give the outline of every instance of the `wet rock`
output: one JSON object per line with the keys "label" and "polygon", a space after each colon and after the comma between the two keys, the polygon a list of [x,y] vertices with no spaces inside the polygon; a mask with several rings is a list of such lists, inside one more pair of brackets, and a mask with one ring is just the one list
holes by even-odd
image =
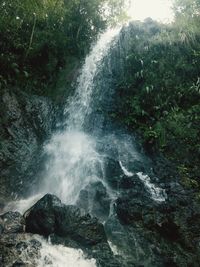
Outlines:
{"label": "wet rock", "polygon": [[125,189],[129,189],[134,187],[135,183],[134,178],[138,179],[139,178],[135,175],[134,177],[128,177],[124,175],[120,181],[119,184],[119,188]]}
{"label": "wet rock", "polygon": [[110,158],[107,157],[105,161],[104,169],[105,175],[105,179],[111,187],[116,188],[118,188],[119,183],[122,176],[124,175],[119,163],[120,162],[114,159]]}
{"label": "wet rock", "polygon": [[29,95],[15,88],[9,89],[4,88],[1,92],[0,103],[0,117],[4,118],[0,123],[0,136],[1,140],[0,153],[0,207],[2,206],[10,200],[16,199],[18,196],[27,194],[29,189],[35,186],[37,178],[36,174],[40,168],[41,160],[40,153],[42,149],[42,144],[43,142],[51,132],[55,124],[55,120],[54,116],[55,112],[55,108],[50,100],[44,97],[33,95]]}
{"label": "wet rock", "polygon": [[36,233],[42,235],[47,236],[55,232],[56,230],[56,211],[65,206],[61,203],[61,201],[56,196],[50,195],[49,194],[45,196],[40,200],[31,208],[24,214],[26,227],[26,232]]}
{"label": "wet rock", "polygon": [[121,177],[119,184],[119,189],[123,189],[128,190],[130,189],[131,194],[134,195],[139,195],[139,198],[141,194],[148,195],[150,194],[146,191],[146,190],[143,183],[139,178],[138,175],[134,175],[130,177],[128,177],[124,175],[124,176]]}
{"label": "wet rock", "polygon": [[91,215],[97,217],[103,221],[104,221],[108,218],[110,210],[110,205],[111,201],[107,192],[106,188],[103,184],[102,182],[96,182],[88,185],[82,190],[80,191],[79,198],[77,202],[77,206],[83,209],[88,213],[93,214]]}
{"label": "wet rock", "polygon": [[[91,216],[75,206],[69,206],[62,204],[60,200],[55,196],[47,194],[25,213],[24,215],[26,223],[26,232],[36,233],[50,237],[53,244],[61,244],[65,246],[76,248],[76,249],[81,248],[88,257],[92,257],[96,259],[98,267],[119,267],[121,266],[113,254],[107,242],[107,238],[102,224],[95,218],[91,218]],[[104,188],[100,186],[102,190]]]}
{"label": "wet rock", "polygon": [[0,224],[1,232],[4,233],[19,233],[23,232],[24,228],[24,219],[22,215],[20,213],[16,212],[8,212],[0,216]]}
{"label": "wet rock", "polygon": [[41,242],[37,241],[37,246],[32,244],[34,243],[33,242],[34,238],[32,234],[22,233],[4,233],[4,234],[0,236],[0,266],[3,267],[19,267],[17,266],[24,267],[32,267],[37,266],[37,261],[40,255]]}
{"label": "wet rock", "polygon": [[98,222],[96,218],[91,218],[89,214],[87,214],[82,210],[74,206],[69,206],[62,204],[60,200],[55,196],[47,194],[25,213],[26,231],[27,232],[35,233],[46,236],[53,234],[57,235],[63,238],[66,237],[76,242],[81,246],[92,246],[102,242],[106,242],[106,236],[104,230],[103,225]]}
{"label": "wet rock", "polygon": [[23,267],[27,265],[21,260],[19,260],[15,262],[12,266],[13,267]]}
{"label": "wet rock", "polygon": [[163,223],[157,225],[157,229],[160,234],[165,238],[171,241],[178,241],[180,238],[179,226],[172,220],[170,219],[166,219],[166,221],[162,222]]}
{"label": "wet rock", "polygon": [[122,266],[120,262],[118,261],[117,257],[114,257],[112,252],[108,244],[106,243],[98,243],[94,248],[91,254],[96,260],[96,263],[97,267],[120,267]]}
{"label": "wet rock", "polygon": [[117,199],[116,204],[116,212],[121,222],[127,224],[131,224],[137,221],[142,221],[146,210],[152,210],[153,207],[150,207],[149,202],[151,202],[152,201],[147,198],[143,197],[143,199],[137,198],[131,198],[130,195],[128,197],[127,195],[123,197]]}

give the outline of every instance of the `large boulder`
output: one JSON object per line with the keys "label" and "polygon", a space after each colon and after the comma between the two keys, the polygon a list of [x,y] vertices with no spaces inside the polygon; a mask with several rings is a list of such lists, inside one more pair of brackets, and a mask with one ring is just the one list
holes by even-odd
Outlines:
{"label": "large boulder", "polygon": [[75,206],[69,206],[62,204],[60,200],[54,195],[47,194],[32,207],[24,214],[26,226],[26,232],[29,232],[39,234],[45,236],[52,234],[75,241],[80,247],[88,247],[93,246],[99,243],[107,241],[103,226],[102,224],[98,222],[96,218],[92,218],[82,210]]}

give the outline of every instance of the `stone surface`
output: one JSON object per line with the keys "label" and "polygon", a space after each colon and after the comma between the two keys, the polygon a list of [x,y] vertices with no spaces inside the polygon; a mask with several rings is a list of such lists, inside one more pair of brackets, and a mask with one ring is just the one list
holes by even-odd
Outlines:
{"label": "stone surface", "polygon": [[7,233],[0,236],[0,266],[3,267],[34,267],[38,265],[36,263],[40,255],[40,253],[41,243],[37,240],[35,238],[32,234],[22,233]]}
{"label": "stone surface", "polygon": [[110,211],[110,205],[111,201],[107,192],[107,190],[103,183],[99,181],[99,182],[92,183],[88,185],[83,189],[80,192],[78,200],[76,204],[79,207],[83,209],[88,213],[92,214],[92,216],[97,217],[102,221],[104,221],[108,218]]}
{"label": "stone surface", "polygon": [[8,212],[0,216],[0,234],[17,233],[22,233],[24,230],[25,224],[23,216],[20,213],[16,212]]}
{"label": "stone surface", "polygon": [[64,238],[66,237],[76,242],[81,246],[92,246],[102,242],[106,242],[107,241],[103,226],[103,225],[98,222],[97,219],[93,218],[82,210],[75,206],[69,206],[62,204],[60,200],[54,195],[47,194],[25,213],[26,232],[29,232],[46,236],[53,234],[57,235],[60,237]]}
{"label": "stone surface", "polygon": [[40,154],[43,142],[51,132],[55,125],[55,108],[50,100],[44,97],[33,95],[29,95],[15,88],[10,89],[3,89],[0,93],[0,117],[3,118],[0,122],[0,137],[1,141],[0,150],[0,212],[4,205],[4,203],[17,198],[18,196],[28,194],[29,189],[34,187],[37,181],[36,171],[38,173],[42,160]]}

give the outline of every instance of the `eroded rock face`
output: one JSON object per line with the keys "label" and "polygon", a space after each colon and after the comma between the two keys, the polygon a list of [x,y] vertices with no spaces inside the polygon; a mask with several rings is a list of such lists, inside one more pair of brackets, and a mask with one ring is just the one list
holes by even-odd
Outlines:
{"label": "eroded rock face", "polygon": [[22,195],[26,193],[30,187],[34,187],[36,183],[36,171],[38,172],[41,161],[40,152],[42,147],[41,146],[43,142],[51,132],[55,123],[55,108],[51,102],[51,101],[44,97],[31,95],[31,96],[16,89],[8,90],[10,89],[2,89],[0,97],[0,116],[3,120],[0,120],[0,137],[1,141],[0,152],[0,209],[3,208],[3,203],[9,200],[14,199],[19,195]]}

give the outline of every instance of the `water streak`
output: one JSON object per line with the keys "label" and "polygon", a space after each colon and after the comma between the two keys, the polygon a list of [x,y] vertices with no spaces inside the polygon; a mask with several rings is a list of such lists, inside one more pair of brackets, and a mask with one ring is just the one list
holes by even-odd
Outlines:
{"label": "water streak", "polygon": [[130,177],[132,177],[134,174],[126,169],[123,165],[121,161],[119,161],[120,166],[122,170],[125,175],[125,176]]}
{"label": "water streak", "polygon": [[91,112],[90,106],[91,98],[93,87],[93,80],[95,76],[98,71],[101,61],[108,51],[110,47],[111,41],[118,33],[120,29],[110,29],[103,33],[100,37],[97,43],[93,47],[90,53],[86,58],[80,75],[77,81],[77,86],[75,94],[73,97],[68,99],[68,103],[66,107],[65,112],[68,116],[67,124],[69,129],[77,129],[82,130],[82,125],[83,127],[85,117]]}
{"label": "water streak", "polygon": [[80,191],[83,188],[90,182],[94,182],[101,178],[99,175],[99,170],[103,169],[101,158],[95,149],[95,139],[84,132],[83,128],[84,120],[90,112],[91,97],[93,89],[93,80],[97,72],[103,58],[109,50],[111,42],[114,37],[120,31],[119,30],[109,30],[102,34],[96,44],[92,49],[90,53],[86,58],[80,75],[77,81],[77,87],[74,96],[69,99],[65,111],[67,115],[67,128],[61,133],[55,134],[45,148],[46,155],[49,157],[46,167],[46,175],[44,186],[43,184],[44,191],[53,193],[60,197],[62,201],[68,204],[74,204],[76,201]]}
{"label": "water streak", "polygon": [[142,173],[143,172],[138,172],[137,174],[138,176],[147,188],[151,194],[153,200],[160,202],[162,202],[166,200],[166,195],[165,190],[157,186],[152,183],[150,178],[149,176]]}

